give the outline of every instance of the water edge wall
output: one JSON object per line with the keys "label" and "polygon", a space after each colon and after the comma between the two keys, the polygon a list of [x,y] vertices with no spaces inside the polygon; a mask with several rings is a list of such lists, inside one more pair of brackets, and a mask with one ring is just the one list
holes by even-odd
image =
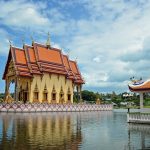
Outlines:
{"label": "water edge wall", "polygon": [[16,104],[0,103],[0,112],[71,112],[88,111],[109,111],[113,110],[113,105],[109,104],[111,105],[105,104],[106,105],[89,104],[48,104],[40,103],[24,104]]}

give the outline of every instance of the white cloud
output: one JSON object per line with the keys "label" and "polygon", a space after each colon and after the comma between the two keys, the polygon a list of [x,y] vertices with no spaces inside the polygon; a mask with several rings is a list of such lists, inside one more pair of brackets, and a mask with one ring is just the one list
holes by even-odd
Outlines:
{"label": "white cloud", "polygon": [[101,57],[99,56],[97,56],[93,58],[93,62],[94,61],[98,63],[102,62],[101,61]]}
{"label": "white cloud", "polygon": [[8,38],[9,38],[8,34],[5,30],[1,29],[0,30],[0,53],[1,55],[5,55],[8,54],[9,46]]}
{"label": "white cloud", "polygon": [[[149,58],[150,49],[147,49],[147,51],[143,50],[143,44],[145,40],[149,38],[150,34],[150,22],[148,18],[150,17],[150,11],[146,5],[150,6],[150,2],[146,3],[143,3],[142,8],[136,4],[132,3],[121,3],[117,1],[114,3],[110,1],[104,4],[99,1],[90,1],[88,0],[87,8],[91,14],[91,20],[78,20],[77,25],[78,31],[75,36],[73,36],[69,45],[70,47],[74,47],[73,56],[78,56],[79,61],[82,65],[83,71],[85,73],[85,77],[87,81],[87,85],[90,85],[90,87],[97,87],[101,88],[107,86],[108,90],[112,90],[112,84],[116,90],[120,91],[124,89],[127,89],[127,85],[124,84],[126,80],[127,80],[133,75],[138,77],[142,76],[147,79],[150,75],[150,71],[147,67],[150,61],[140,61],[135,63],[131,62],[127,62],[131,59],[145,60],[145,59]],[[107,80],[101,81],[105,77],[99,76],[99,72],[97,70],[105,72],[107,75]],[[104,58],[103,62],[99,57],[100,52]],[[125,61],[120,58],[127,56]],[[106,8],[113,9],[109,12]],[[117,12],[119,13],[117,18],[115,18]],[[111,16],[107,17],[111,12]],[[115,87],[119,87],[117,90]]]}
{"label": "white cloud", "polygon": [[1,2],[0,0],[0,6],[2,6],[0,10],[0,16],[1,24],[8,27],[9,28],[17,30],[20,30],[21,32],[25,31],[27,32],[31,31],[36,33],[37,34],[42,34],[42,36],[48,32],[49,31],[55,35],[57,35],[64,34],[66,31],[69,24],[64,20],[64,15],[56,9],[54,8],[47,8],[48,6],[48,2],[44,1],[40,2],[36,2],[24,0],[17,1],[19,0],[6,1],[2,0]]}
{"label": "white cloud", "polygon": [[31,3],[29,3],[25,1],[20,1],[14,0],[16,1],[1,1],[0,4],[2,6],[0,10],[0,17],[3,23],[3,24],[8,25],[20,27],[28,26],[29,27],[35,27],[40,25],[43,26],[47,25],[49,21],[47,18],[43,16],[39,13],[40,9],[35,5]]}

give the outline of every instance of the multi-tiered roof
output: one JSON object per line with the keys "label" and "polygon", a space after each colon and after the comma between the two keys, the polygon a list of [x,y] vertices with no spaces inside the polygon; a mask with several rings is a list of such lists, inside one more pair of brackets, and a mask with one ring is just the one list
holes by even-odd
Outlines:
{"label": "multi-tiered roof", "polygon": [[49,45],[45,45],[34,42],[33,42],[31,46],[27,45],[24,44],[23,49],[11,46],[10,45],[10,49],[7,62],[4,73],[3,78],[4,80],[6,77],[6,76],[8,69],[9,64],[11,60],[13,61],[16,75],[19,76],[29,77],[33,77],[34,74],[38,74],[41,75],[44,73],[51,73],[58,74],[66,76],[66,78],[73,80],[74,83],[78,84],[82,84],[85,82],[84,81],[78,68],[77,63],[76,61],[69,60],[68,56],[63,54],[61,50],[57,48],[54,48]]}

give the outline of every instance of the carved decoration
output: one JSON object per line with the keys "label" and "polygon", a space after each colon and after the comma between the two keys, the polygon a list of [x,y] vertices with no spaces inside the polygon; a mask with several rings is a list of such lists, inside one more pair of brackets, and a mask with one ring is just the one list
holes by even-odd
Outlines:
{"label": "carved decoration", "polygon": [[7,77],[15,76],[15,70],[14,65],[12,59],[9,63],[9,64],[7,72]]}
{"label": "carved decoration", "polygon": [[45,85],[43,93],[48,93],[47,87],[45,82]]}
{"label": "carved decoration", "polygon": [[6,94],[6,100],[5,98],[6,103],[12,103],[14,100],[10,94],[9,92],[7,93]]}
{"label": "carved decoration", "polygon": [[68,87],[68,94],[71,94],[70,87]]}
{"label": "carved decoration", "polygon": [[39,92],[37,84],[37,82],[35,86],[34,92]]}
{"label": "carved decoration", "polygon": [[53,86],[52,93],[56,93],[55,86]]}

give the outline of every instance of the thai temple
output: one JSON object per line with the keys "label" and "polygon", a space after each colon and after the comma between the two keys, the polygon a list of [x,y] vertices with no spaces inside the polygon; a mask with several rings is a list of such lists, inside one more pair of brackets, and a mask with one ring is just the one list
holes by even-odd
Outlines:
{"label": "thai temple", "polygon": [[[78,67],[77,62],[69,59],[68,55],[64,55],[61,50],[57,48],[51,47],[50,41],[50,37],[48,37],[46,44],[40,44],[36,42],[32,41],[32,45],[30,46],[23,43],[23,48],[13,47],[15,46],[10,45],[10,48],[6,65],[3,76],[3,80],[5,80],[6,87],[5,88],[5,101],[8,102],[17,101],[21,101],[25,103],[28,102],[32,103],[33,102],[38,102],[40,103],[45,102],[54,104],[59,103],[63,104],[66,103],[73,103],[73,99],[74,91],[77,91],[78,98],[79,102],[82,99],[81,94],[82,86],[84,83],[82,76]],[[9,89],[11,83],[15,83],[14,98],[11,97]]]}
{"label": "thai temple", "polygon": [[141,80],[132,80],[132,81],[128,86],[130,91],[132,92],[139,93],[140,97],[140,109],[143,109],[143,102],[144,104],[143,95],[145,93],[150,92],[150,80],[145,81],[145,82]]}

